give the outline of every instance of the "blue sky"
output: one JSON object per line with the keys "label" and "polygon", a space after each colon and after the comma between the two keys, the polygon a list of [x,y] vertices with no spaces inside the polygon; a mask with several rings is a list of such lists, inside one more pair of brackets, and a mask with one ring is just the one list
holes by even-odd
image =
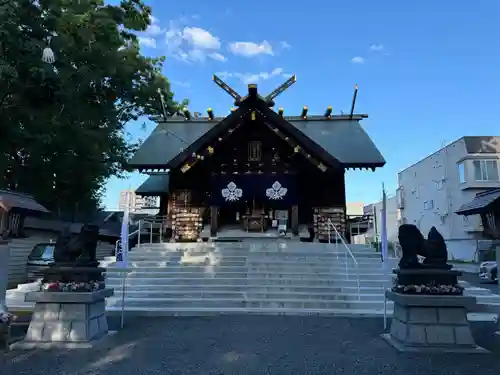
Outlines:
{"label": "blue sky", "polygon": [[[189,0],[175,1],[145,1],[153,7],[153,26],[140,36],[144,55],[166,55],[164,73],[171,80],[176,99],[189,98],[191,111],[205,112],[211,106],[217,115],[230,112],[232,99],[211,81],[212,74],[217,73],[242,94],[248,82],[258,83],[260,92],[266,93],[284,81],[289,74],[297,74],[297,83],[277,99],[277,106],[284,107],[287,115],[298,115],[303,105],[308,105],[310,114],[323,112],[328,105],[332,105],[335,113],[349,110],[354,84],[360,85],[356,112],[369,114],[370,118],[361,122],[387,160],[386,166],[376,171],[351,171],[346,174],[348,201],[374,202],[380,198],[382,181],[390,192],[397,188],[397,172],[463,135],[500,135],[500,115],[498,109],[500,101],[500,22],[500,0],[430,0],[408,1],[384,0],[356,0],[344,1],[310,0],[306,2],[255,0],[246,2]],[[110,179],[103,204],[112,209],[117,207],[119,190],[138,186],[147,176],[133,174],[125,180]],[[145,132],[140,129],[143,121],[128,124],[128,130],[133,138],[145,138],[155,126],[149,122]]]}

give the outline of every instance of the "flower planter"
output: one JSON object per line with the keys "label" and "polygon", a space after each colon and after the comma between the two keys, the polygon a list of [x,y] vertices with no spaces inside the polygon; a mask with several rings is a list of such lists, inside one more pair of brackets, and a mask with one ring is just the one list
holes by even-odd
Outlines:
{"label": "flower planter", "polygon": [[455,295],[402,294],[387,290],[386,297],[394,302],[394,311],[392,319],[390,333],[385,334],[381,337],[398,350],[404,352],[445,352],[468,353],[487,352],[482,348],[477,346],[472,335],[467,318],[467,312],[475,306],[476,302],[475,297]]}
{"label": "flower planter", "polygon": [[10,336],[10,323],[4,322],[0,322],[0,350],[5,350],[3,351],[9,350]]}
{"label": "flower planter", "polygon": [[96,342],[108,335],[108,328],[105,307],[105,299],[113,295],[113,289],[102,289],[91,292],[67,292],[54,289],[56,291],[47,291],[31,292],[25,295],[25,301],[36,303],[25,340],[14,344],[14,348],[24,349],[57,347],[68,348],[90,347]]}

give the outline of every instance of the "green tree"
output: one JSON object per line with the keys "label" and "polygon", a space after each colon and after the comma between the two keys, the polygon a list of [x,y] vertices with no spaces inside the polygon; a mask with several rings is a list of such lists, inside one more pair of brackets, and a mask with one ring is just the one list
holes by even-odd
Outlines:
{"label": "green tree", "polygon": [[[163,92],[168,114],[174,113],[181,104],[175,103],[168,80],[161,74],[164,58],[150,58],[142,55],[135,32],[146,30],[150,22],[151,9],[140,0],[124,0],[117,6],[107,5],[101,0],[0,0],[0,151],[4,156],[0,162],[0,186],[30,193],[55,212],[92,211],[98,206],[105,182],[111,176],[122,176],[126,162],[138,146],[130,140],[124,129],[125,123],[144,115],[156,115],[161,113],[158,91]],[[42,51],[49,46],[55,56],[55,62],[51,64],[42,61]]]}

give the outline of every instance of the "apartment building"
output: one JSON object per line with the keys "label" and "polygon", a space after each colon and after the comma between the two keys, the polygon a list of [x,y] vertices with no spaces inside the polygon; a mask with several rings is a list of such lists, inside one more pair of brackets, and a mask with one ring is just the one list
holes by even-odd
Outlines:
{"label": "apartment building", "polygon": [[462,216],[455,213],[464,204],[469,202],[480,192],[500,187],[499,170],[500,144],[500,136],[466,136],[455,141],[409,167],[400,172],[398,176],[397,204],[400,211],[400,223],[416,224],[425,235],[433,225],[438,229],[446,240],[451,258],[463,260],[473,260],[477,249],[477,239],[484,239],[482,223],[479,215]]}
{"label": "apartment building", "polygon": [[135,190],[122,190],[119,197],[118,208],[120,211],[124,211],[127,204],[127,195],[130,196],[129,200],[129,204],[130,212],[141,214],[156,214],[158,211],[158,198],[149,196],[143,197],[135,194]]}
{"label": "apartment building", "polygon": [[[398,242],[398,231],[400,216],[400,211],[398,208],[397,199],[395,195],[389,195],[386,199],[386,212],[387,210],[386,218],[387,238],[389,242]],[[383,204],[382,200],[365,206],[363,207],[364,215],[368,215],[373,217],[371,226],[365,235],[371,241],[380,240],[382,220]]]}

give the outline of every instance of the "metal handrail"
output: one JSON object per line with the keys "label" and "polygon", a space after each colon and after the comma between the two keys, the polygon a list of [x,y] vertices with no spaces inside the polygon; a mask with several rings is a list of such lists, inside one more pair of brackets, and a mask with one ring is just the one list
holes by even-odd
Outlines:
{"label": "metal handrail", "polygon": [[147,228],[148,223],[149,225],[149,230],[150,244],[154,243],[153,242],[153,225],[161,224],[160,225],[160,239],[160,243],[163,243],[163,237],[161,234],[162,231],[163,233],[163,225],[165,221],[169,217],[166,215],[161,215],[163,216],[158,216],[148,217],[138,220],[139,234],[138,239],[137,248],[140,248],[141,242],[141,232],[142,228]]}
{"label": "metal handrail", "polygon": [[347,251],[344,252],[345,256],[345,260],[346,276],[349,280],[349,274],[347,262],[347,254],[349,254],[351,258],[354,262],[356,267],[357,279],[358,299],[360,299],[360,281],[359,268],[359,264],[354,255],[342,236],[339,232],[334,224],[333,224],[329,218],[327,222],[328,226],[329,244],[331,241],[331,235],[330,228],[334,229],[336,236],[336,240],[337,258],[338,256],[338,238],[339,238]]}

